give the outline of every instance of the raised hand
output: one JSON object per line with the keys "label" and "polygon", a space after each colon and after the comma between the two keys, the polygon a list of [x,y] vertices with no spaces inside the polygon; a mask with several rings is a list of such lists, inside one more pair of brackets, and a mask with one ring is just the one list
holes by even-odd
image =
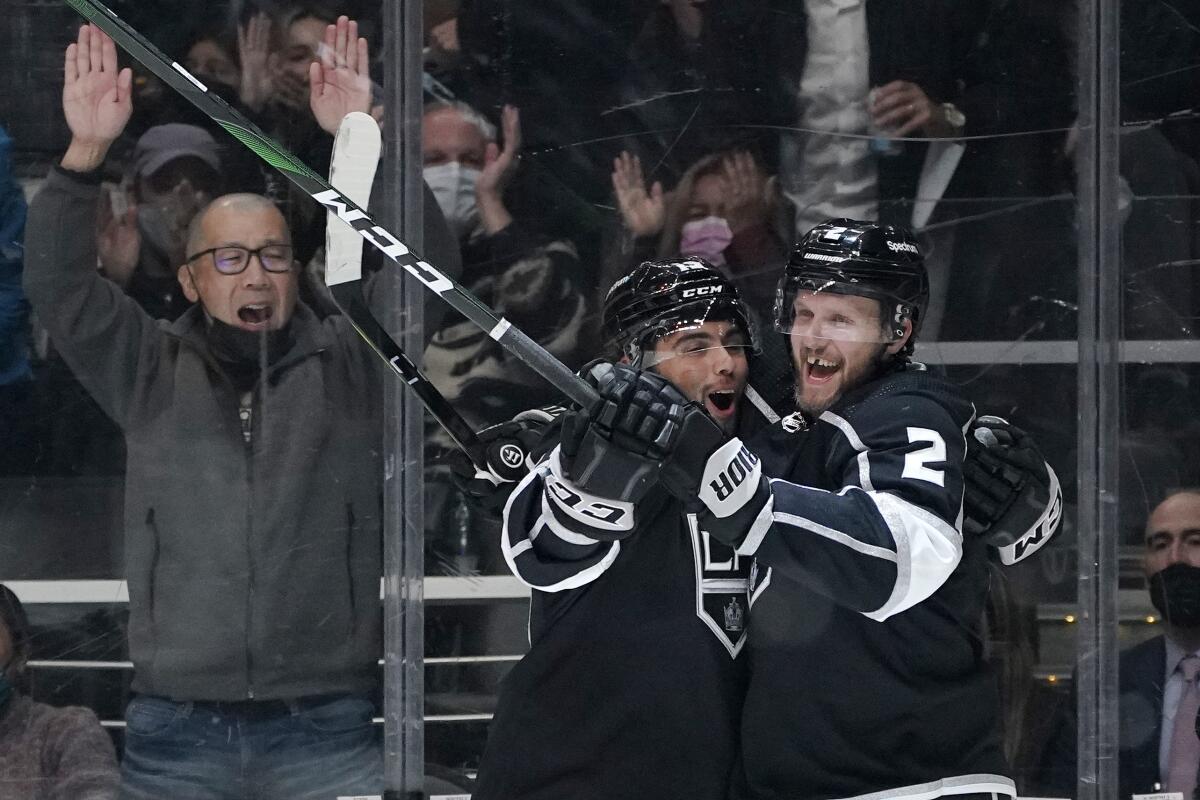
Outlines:
{"label": "raised hand", "polygon": [[369,53],[366,39],[358,37],[358,23],[343,15],[335,23],[327,26],[322,44],[319,49],[320,58],[309,67],[310,105],[320,127],[331,134],[335,134],[344,116],[352,111],[371,112],[371,84],[369,76]]}
{"label": "raised hand", "polygon": [[240,99],[248,107],[255,110],[261,109],[271,95],[274,87],[270,68],[271,42],[271,23],[269,15],[265,13],[259,13],[250,18],[245,26],[238,25],[238,49],[241,68]]}
{"label": "raised hand", "polygon": [[728,193],[726,201],[726,218],[732,232],[736,233],[765,220],[768,208],[767,201],[769,181],[765,173],[752,156],[748,152],[738,151],[725,158],[723,162],[723,175]]}
{"label": "raised hand", "polygon": [[132,113],[131,91],[132,75],[129,67],[118,71],[116,47],[111,38],[89,23],[81,27],[76,42],[68,46],[65,54],[63,104],[65,117],[72,134],[72,143],[62,163],[65,168],[81,171],[93,169],[101,163],[110,145],[123,131]]}
{"label": "raised hand", "polygon": [[119,192],[121,189],[110,189],[98,207],[97,228],[97,247],[100,265],[108,278],[123,287],[127,285],[137,265],[140,251],[140,235],[137,225],[137,206],[131,205],[118,217],[114,212],[112,192]]}
{"label": "raised hand", "polygon": [[647,193],[639,158],[624,150],[614,161],[614,170],[612,174],[612,182],[615,196],[625,227],[637,237],[655,236],[663,229],[665,216],[665,208],[662,185],[656,181]]}
{"label": "raised hand", "polygon": [[489,234],[495,234],[511,223],[512,219],[503,202],[503,195],[516,170],[518,153],[521,145],[521,129],[518,109],[510,104],[503,107],[501,120],[504,144],[502,151],[494,141],[486,146],[483,166],[476,184],[476,198],[482,224]]}

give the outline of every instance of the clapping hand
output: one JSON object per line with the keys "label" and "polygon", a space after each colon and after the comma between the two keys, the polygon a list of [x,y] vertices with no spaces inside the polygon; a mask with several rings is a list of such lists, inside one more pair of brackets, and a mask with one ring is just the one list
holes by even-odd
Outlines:
{"label": "clapping hand", "polygon": [[625,227],[637,237],[655,236],[662,231],[665,218],[665,206],[661,182],[655,182],[647,192],[639,158],[624,150],[614,161],[614,170],[612,174],[612,182],[615,196]]}
{"label": "clapping hand", "polygon": [[723,161],[723,177],[726,183],[727,197],[725,204],[727,221],[731,230],[735,234],[766,219],[768,207],[767,200],[769,189],[769,179],[751,154],[740,150],[728,156]]}
{"label": "clapping hand", "polygon": [[271,95],[274,87],[269,63],[271,55],[270,40],[271,26],[270,17],[265,13],[259,13],[250,18],[246,26],[238,25],[238,49],[241,71],[239,98],[249,109],[260,110]]}
{"label": "clapping hand", "polygon": [[503,150],[494,141],[486,145],[484,157],[484,164],[476,184],[476,198],[483,226],[489,234],[497,233],[513,221],[503,202],[503,195],[516,170],[517,159],[521,144],[521,128],[518,108],[505,104],[502,113]]}
{"label": "clapping hand", "polygon": [[343,15],[335,23],[327,26],[322,44],[319,49],[320,58],[309,67],[310,105],[320,127],[332,135],[336,133],[345,114],[355,111],[367,113],[371,112],[371,84],[368,71],[369,51],[366,39],[358,36],[358,23]]}

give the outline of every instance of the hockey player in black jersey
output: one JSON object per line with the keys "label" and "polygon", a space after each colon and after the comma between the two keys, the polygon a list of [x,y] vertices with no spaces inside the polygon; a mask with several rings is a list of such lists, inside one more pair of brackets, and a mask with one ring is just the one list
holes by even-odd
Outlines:
{"label": "hockey player in black jersey", "polygon": [[962,535],[965,435],[975,410],[955,387],[908,363],[929,294],[925,269],[916,241],[903,229],[837,219],[813,229],[792,253],[777,296],[775,328],[789,337],[796,373],[796,401],[809,432],[798,440],[781,427],[751,443],[767,476],[737,515],[755,514],[756,525],[708,527],[745,557],[754,556],[752,665],[742,727],[743,765],[733,791],[734,798],[867,798],[1010,797],[1016,794],[1001,751],[998,698],[985,664],[979,624],[987,593],[986,543],[982,538]]}
{"label": "hockey player in black jersey", "polygon": [[[512,572],[531,588],[530,650],[504,680],[473,797],[479,800],[647,800],[654,798],[724,800],[735,759],[746,673],[744,651],[749,610],[747,588],[751,560],[709,537],[686,508],[657,484],[655,463],[594,438],[585,412],[570,412],[562,416],[561,442],[513,491],[506,505],[502,549]],[[657,391],[671,390],[676,401],[694,400],[717,430],[735,430],[740,419],[759,412],[743,398],[753,340],[748,314],[732,283],[706,263],[687,259],[643,264],[609,290],[604,309],[604,331],[612,356],[642,369]]]}

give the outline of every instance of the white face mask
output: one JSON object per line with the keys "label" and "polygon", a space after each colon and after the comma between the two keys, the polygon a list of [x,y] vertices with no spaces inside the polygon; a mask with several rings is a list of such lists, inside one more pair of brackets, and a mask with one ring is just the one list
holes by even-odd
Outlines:
{"label": "white face mask", "polygon": [[476,203],[475,187],[480,175],[480,171],[471,167],[467,167],[456,161],[425,167],[423,171],[424,180],[432,191],[449,225],[460,240],[466,239],[479,224],[479,214]]}

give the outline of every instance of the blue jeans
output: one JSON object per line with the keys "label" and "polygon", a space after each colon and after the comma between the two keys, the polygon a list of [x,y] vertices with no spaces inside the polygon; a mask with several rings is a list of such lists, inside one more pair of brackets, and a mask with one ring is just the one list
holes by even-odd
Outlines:
{"label": "blue jeans", "polygon": [[382,794],[382,752],[377,731],[372,724],[374,706],[368,698],[352,694],[254,703],[177,702],[143,694],[134,698],[126,709],[125,753],[122,762],[122,798],[129,800],[329,800],[342,796]]}

